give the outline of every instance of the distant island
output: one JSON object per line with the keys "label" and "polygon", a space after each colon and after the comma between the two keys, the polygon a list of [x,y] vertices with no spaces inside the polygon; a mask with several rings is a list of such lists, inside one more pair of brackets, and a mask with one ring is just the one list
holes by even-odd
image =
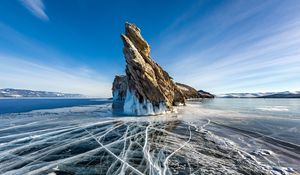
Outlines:
{"label": "distant island", "polygon": [[282,92],[267,92],[249,93],[230,93],[218,95],[217,97],[222,98],[300,98],[300,91],[284,91]]}
{"label": "distant island", "polygon": [[80,94],[63,93],[59,92],[38,91],[37,91],[21,89],[6,88],[4,89],[0,89],[0,98],[7,97],[14,98],[31,97],[52,97],[50,98],[57,97],[73,98],[76,97],[85,97],[84,95]]}

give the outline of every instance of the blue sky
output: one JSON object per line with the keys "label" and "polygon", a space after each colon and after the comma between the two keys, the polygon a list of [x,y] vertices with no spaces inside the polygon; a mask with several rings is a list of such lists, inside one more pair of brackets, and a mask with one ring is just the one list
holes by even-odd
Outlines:
{"label": "blue sky", "polygon": [[151,56],[177,81],[217,94],[231,92],[264,92],[269,91],[300,90],[300,2],[296,0],[249,1],[241,0],[181,1],[183,0],[149,1],[130,0],[126,1],[66,0],[55,1],[49,0],[2,0],[0,4],[0,88],[17,88],[80,93],[92,96],[111,97],[111,84],[115,74],[124,74],[125,62],[122,52],[122,43],[120,39],[120,33],[124,31],[124,23],[128,21],[137,24],[142,30],[142,34],[152,47]]}

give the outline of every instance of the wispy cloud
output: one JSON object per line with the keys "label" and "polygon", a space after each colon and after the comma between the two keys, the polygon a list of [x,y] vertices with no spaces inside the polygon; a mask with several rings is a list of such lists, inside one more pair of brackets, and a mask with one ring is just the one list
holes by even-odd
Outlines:
{"label": "wispy cloud", "polygon": [[[75,59],[63,53],[56,49],[27,37],[9,26],[0,22],[0,40],[14,46],[14,50],[8,50],[4,47],[0,49],[0,88],[16,88],[38,90],[54,91],[72,93],[79,93],[90,96],[105,97],[111,97],[111,83],[113,77],[103,75],[99,72],[83,64],[76,63]],[[17,54],[25,48],[27,52],[21,52],[24,54]]]}
{"label": "wispy cloud", "polygon": [[43,0],[21,0],[22,3],[33,15],[42,20],[47,21],[49,20],[49,18],[46,13],[45,10],[45,4],[44,6]]}
{"label": "wispy cloud", "polygon": [[264,3],[258,2],[234,1],[233,4],[229,4],[225,6],[221,5],[203,16],[199,8],[199,16],[190,16],[188,22],[182,21],[175,24],[180,26],[180,30],[175,30],[166,34],[157,47],[162,49],[156,53],[158,58],[170,54],[170,58],[166,68],[176,80],[190,84],[200,89],[205,89],[215,93],[236,92],[241,92],[270,91],[297,90],[300,85],[299,81],[300,77],[300,31],[300,14],[297,9],[300,5],[285,1],[270,1]]}
{"label": "wispy cloud", "polygon": [[85,68],[61,69],[48,65],[34,63],[25,58],[19,58],[7,55],[0,55],[0,66],[1,74],[0,78],[1,86],[0,88],[5,88],[9,87],[26,89],[39,90],[56,91],[72,93],[79,93],[90,96],[105,97],[111,97],[111,81],[99,75],[95,78],[93,70],[89,70]]}

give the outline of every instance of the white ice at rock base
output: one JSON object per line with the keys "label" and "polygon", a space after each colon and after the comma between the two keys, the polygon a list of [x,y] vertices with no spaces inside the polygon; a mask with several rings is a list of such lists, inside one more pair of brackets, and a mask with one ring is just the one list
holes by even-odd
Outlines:
{"label": "white ice at rock base", "polygon": [[163,114],[167,112],[167,109],[164,103],[162,101],[159,105],[159,107],[153,107],[153,104],[148,100],[144,100],[141,104],[134,94],[129,90],[127,90],[124,105],[124,113],[128,115],[152,115]]}

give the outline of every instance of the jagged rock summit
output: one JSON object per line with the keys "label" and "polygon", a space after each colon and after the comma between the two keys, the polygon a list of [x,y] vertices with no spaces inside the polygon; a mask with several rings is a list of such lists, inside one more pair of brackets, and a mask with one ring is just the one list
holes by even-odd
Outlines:
{"label": "jagged rock summit", "polygon": [[143,115],[160,114],[168,111],[172,111],[174,105],[184,104],[186,100],[186,96],[180,89],[166,71],[165,71],[155,62],[153,60],[150,55],[150,45],[142,38],[140,29],[133,24],[127,23],[125,25],[125,34],[121,34],[121,38],[124,44],[123,53],[126,60],[126,76],[116,76],[113,83],[113,108],[120,108],[124,110],[124,113],[132,115]]}

